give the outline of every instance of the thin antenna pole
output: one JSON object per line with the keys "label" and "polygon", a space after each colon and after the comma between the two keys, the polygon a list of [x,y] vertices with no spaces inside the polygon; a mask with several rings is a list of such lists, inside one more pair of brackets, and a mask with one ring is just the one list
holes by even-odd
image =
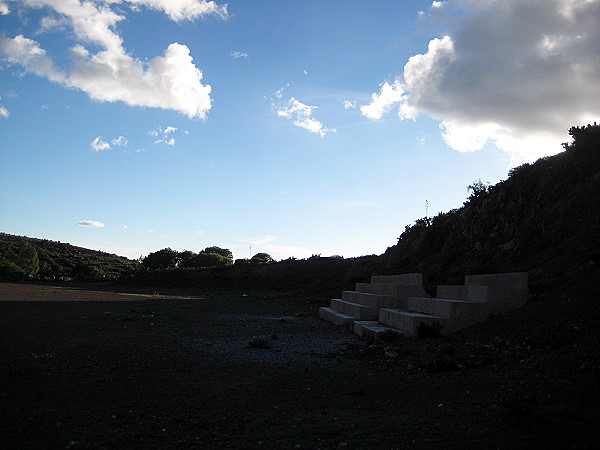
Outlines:
{"label": "thin antenna pole", "polygon": [[425,204],[426,214],[425,216],[427,219],[428,215],[428,208],[429,204],[428,200],[426,200]]}

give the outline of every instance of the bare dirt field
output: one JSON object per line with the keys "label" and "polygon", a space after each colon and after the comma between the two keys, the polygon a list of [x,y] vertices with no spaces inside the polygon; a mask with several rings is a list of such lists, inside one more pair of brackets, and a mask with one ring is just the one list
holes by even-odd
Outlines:
{"label": "bare dirt field", "polygon": [[[585,332],[594,322],[547,319],[552,331],[529,335],[527,325],[545,299],[539,297],[516,316],[508,314],[448,338],[416,340],[404,338],[392,343],[374,345],[316,318],[316,310],[325,301],[307,300],[297,293],[224,291],[128,292],[117,285],[87,286],[57,286],[0,283],[0,449],[160,448],[373,449],[414,448],[594,448],[598,437],[599,409],[597,341]],[[515,321],[508,336],[498,332]]]}

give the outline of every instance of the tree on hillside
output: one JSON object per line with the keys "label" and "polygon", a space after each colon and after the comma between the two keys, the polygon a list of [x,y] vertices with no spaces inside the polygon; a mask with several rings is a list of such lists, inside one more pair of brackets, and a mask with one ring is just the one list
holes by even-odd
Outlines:
{"label": "tree on hillside", "polygon": [[266,253],[256,253],[250,260],[250,264],[270,264],[274,262],[273,258],[268,254]]}
{"label": "tree on hillside", "polygon": [[233,255],[230,250],[217,247],[209,247],[198,253],[188,250],[178,252],[170,248],[166,248],[150,254],[141,260],[145,268],[152,270],[161,269],[169,269],[178,267],[183,268],[194,268],[217,267],[225,266],[233,264]]}
{"label": "tree on hillside", "polygon": [[72,268],[71,275],[74,279],[81,281],[103,281],[106,277],[102,270],[96,266],[88,262],[79,262]]}
{"label": "tree on hillside", "polygon": [[229,259],[233,262],[233,254],[229,249],[225,249],[215,246],[211,246],[213,247],[208,247],[200,252],[201,253],[213,254],[217,254]]}
{"label": "tree on hillside", "polygon": [[595,121],[593,125],[589,124],[581,127],[575,126],[572,127],[568,130],[569,134],[573,139],[573,143],[563,143],[563,147],[568,151],[581,151],[589,153],[598,158],[600,151],[599,145],[600,139],[600,126]]}
{"label": "tree on hillside", "polygon": [[227,258],[221,254],[215,253],[210,253],[200,252],[192,259],[193,267],[199,268],[208,267],[220,267],[234,264],[233,263],[233,259]]}
{"label": "tree on hillside", "polygon": [[21,267],[27,276],[31,278],[35,276],[38,272],[40,267],[38,254],[36,249],[33,245],[26,241],[22,246],[18,255],[16,263]]}
{"label": "tree on hillside", "polygon": [[174,268],[178,266],[179,260],[179,253],[171,248],[166,248],[161,250],[151,253],[142,260],[142,264],[148,269],[154,270],[157,269],[165,269]]}
{"label": "tree on hillside", "polygon": [[194,263],[195,265],[194,259],[195,259],[197,255],[195,252],[188,250],[184,250],[178,254],[179,262],[179,267],[187,268],[191,268],[195,267]]}
{"label": "tree on hillside", "polygon": [[24,279],[25,274],[21,267],[12,261],[0,255],[0,281],[18,281]]}
{"label": "tree on hillside", "polygon": [[485,194],[489,192],[490,186],[490,182],[484,182],[480,179],[476,179],[471,185],[467,186],[467,190],[470,194],[467,200],[472,200],[480,197]]}

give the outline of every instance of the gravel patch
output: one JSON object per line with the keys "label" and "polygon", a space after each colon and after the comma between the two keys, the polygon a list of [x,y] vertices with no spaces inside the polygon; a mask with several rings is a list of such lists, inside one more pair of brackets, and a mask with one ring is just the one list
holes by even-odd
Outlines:
{"label": "gravel patch", "polygon": [[[313,317],[286,317],[243,315],[222,315],[223,320],[234,321],[247,324],[245,332],[231,334],[224,336],[206,336],[191,340],[187,344],[205,354],[222,358],[228,361],[284,365],[303,365],[316,363],[321,365],[334,364],[352,347],[357,345],[359,341],[357,336],[347,331],[336,328]],[[258,349],[252,345],[257,342],[262,345]]]}

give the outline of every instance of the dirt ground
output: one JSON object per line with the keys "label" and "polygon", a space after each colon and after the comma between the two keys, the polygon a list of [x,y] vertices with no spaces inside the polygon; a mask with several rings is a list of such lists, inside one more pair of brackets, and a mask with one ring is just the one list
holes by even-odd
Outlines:
{"label": "dirt ground", "polygon": [[[223,291],[133,292],[117,285],[89,286],[57,286],[0,283],[0,449],[226,448],[288,449],[501,448],[591,448],[597,445],[600,426],[599,365],[596,316],[584,318],[553,316],[543,295],[533,298],[522,312],[497,317],[452,337],[417,340],[402,338],[390,343],[371,344],[316,317],[323,300],[305,299],[297,293]],[[539,311],[546,311],[547,330],[531,334],[528,325]]]}

